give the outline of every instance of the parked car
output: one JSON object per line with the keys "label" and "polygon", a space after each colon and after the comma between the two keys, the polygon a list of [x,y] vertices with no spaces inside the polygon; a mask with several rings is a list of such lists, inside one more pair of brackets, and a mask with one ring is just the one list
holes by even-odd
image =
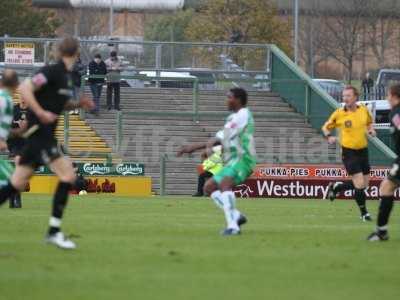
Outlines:
{"label": "parked car", "polygon": [[389,87],[395,84],[400,84],[400,70],[398,69],[381,69],[378,74],[378,75],[373,91],[368,94],[366,99],[371,100],[381,100],[385,99],[387,90]]}
{"label": "parked car", "polygon": [[391,109],[389,104],[388,101],[384,100],[374,100],[370,101],[361,101],[359,102],[364,104],[368,107],[372,114],[376,125],[381,128],[390,127],[389,114]]}
{"label": "parked car", "polygon": [[342,97],[342,93],[345,86],[341,81],[329,79],[313,79],[316,83],[338,102],[341,102]]}
{"label": "parked car", "polygon": [[161,72],[160,75],[163,79],[159,81],[151,77],[156,77],[156,71],[142,71],[138,74],[150,77],[149,80],[145,81],[145,86],[155,86],[158,81],[161,88],[193,88],[193,82],[196,77],[189,74],[189,72]]}
{"label": "parked car", "polygon": [[253,88],[263,90],[267,90],[270,88],[269,85],[269,78],[268,74],[258,74],[253,78],[256,80],[260,80],[252,85]]}
{"label": "parked car", "polygon": [[215,89],[216,83],[216,77],[212,70],[208,68],[196,68],[186,67],[184,68],[179,68],[179,70],[181,70],[187,73],[191,76],[193,76],[199,79],[199,88],[203,90],[211,90]]}

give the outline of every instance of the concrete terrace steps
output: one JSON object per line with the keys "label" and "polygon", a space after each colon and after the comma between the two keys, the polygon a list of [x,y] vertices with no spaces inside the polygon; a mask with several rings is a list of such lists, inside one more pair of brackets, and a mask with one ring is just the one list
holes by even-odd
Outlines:
{"label": "concrete terrace steps", "polygon": [[[224,122],[224,116],[220,114],[225,111],[225,91],[201,91],[198,106],[201,112],[219,113],[219,115],[208,115],[199,117],[198,122],[194,122],[192,116],[162,115],[155,116],[143,115],[129,115],[129,112],[151,111],[160,112],[192,112],[192,89],[141,89],[121,88],[121,103],[123,115],[123,140],[121,146],[121,157],[126,162],[145,162],[145,173],[153,178],[153,190],[159,192],[160,155],[167,153],[171,160],[167,161],[167,193],[187,195],[195,191],[197,180],[196,166],[200,162],[199,153],[192,156],[178,159],[174,158],[175,153],[181,143],[204,141],[215,134],[222,126]],[[302,163],[322,146],[325,156],[313,158],[317,162],[334,162],[339,160],[335,147],[328,146],[320,133],[305,122],[304,116],[297,113],[275,93],[261,91],[249,93],[249,105],[253,112],[270,114],[268,118],[256,116],[256,149],[263,162],[293,162]],[[116,122],[116,112],[102,110],[99,118],[88,114],[87,121],[107,143],[109,147],[115,149],[117,127]],[[104,108],[105,102],[105,90],[103,90],[101,102]],[[297,147],[292,143],[297,140]],[[283,139],[284,143],[279,142]]]}
{"label": "concrete terrace steps", "polygon": [[[79,115],[69,115],[69,147],[68,152],[72,153],[71,157],[74,161],[81,162],[106,162],[107,160],[106,155],[112,155],[112,150],[101,137],[96,134],[96,133],[86,121],[80,119]],[[60,143],[64,144],[64,116],[61,116],[56,130],[56,137]]]}

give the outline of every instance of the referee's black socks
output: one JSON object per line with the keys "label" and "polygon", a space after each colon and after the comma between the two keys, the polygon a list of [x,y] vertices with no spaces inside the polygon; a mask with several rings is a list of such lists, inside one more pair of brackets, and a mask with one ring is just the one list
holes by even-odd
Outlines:
{"label": "referee's black socks", "polygon": [[361,215],[363,216],[367,214],[368,212],[366,208],[366,195],[364,189],[355,189],[355,199],[360,209]]}
{"label": "referee's black socks", "polygon": [[346,181],[336,186],[334,190],[335,194],[349,190],[353,190],[355,188],[353,182],[351,181]]}
{"label": "referee's black socks", "polygon": [[394,196],[382,196],[380,200],[379,210],[378,214],[377,227],[378,231],[382,232],[386,232],[387,231],[387,227],[394,202]]}
{"label": "referee's black socks", "polygon": [[17,189],[12,185],[10,181],[8,181],[7,185],[6,185],[0,189],[0,205],[4,204],[9,198],[13,196],[17,193],[18,193]]}
{"label": "referee's black socks", "polygon": [[69,183],[63,182],[59,182],[58,186],[55,193],[53,200],[52,215],[49,222],[49,230],[48,234],[51,235],[55,234],[60,231],[61,224],[61,220],[63,215],[64,210],[67,204],[69,191],[70,190],[72,185]]}

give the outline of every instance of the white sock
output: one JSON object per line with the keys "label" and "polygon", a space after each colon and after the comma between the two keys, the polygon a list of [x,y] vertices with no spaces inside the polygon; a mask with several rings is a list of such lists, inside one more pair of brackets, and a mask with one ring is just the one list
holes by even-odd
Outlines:
{"label": "white sock", "polygon": [[62,223],[61,219],[59,219],[55,217],[51,216],[49,220],[49,226],[52,227],[57,227],[57,228],[61,227],[61,221]]}
{"label": "white sock", "polygon": [[223,203],[221,198],[222,194],[220,190],[218,190],[214,191],[211,195],[211,197],[215,203],[219,208],[223,210],[224,209],[223,207]]}
{"label": "white sock", "polygon": [[232,229],[239,230],[239,225],[238,227],[237,221],[240,215],[240,213],[235,207],[236,199],[234,193],[231,191],[226,191],[221,194],[220,200],[221,199],[223,203],[223,209],[224,211],[227,224],[227,228]]}

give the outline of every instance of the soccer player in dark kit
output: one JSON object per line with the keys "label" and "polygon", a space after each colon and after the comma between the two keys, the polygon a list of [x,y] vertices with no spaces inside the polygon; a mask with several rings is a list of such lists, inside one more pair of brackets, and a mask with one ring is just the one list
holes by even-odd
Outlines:
{"label": "soccer player in dark kit", "polygon": [[47,164],[60,180],[54,195],[52,209],[46,241],[64,249],[76,249],[75,243],[64,236],[60,229],[64,210],[66,206],[69,191],[76,180],[76,175],[72,163],[63,153],[55,137],[55,131],[59,115],[65,110],[72,110],[78,108],[89,110],[95,108],[92,100],[82,95],[78,103],[70,100],[73,93],[73,86],[71,74],[74,64],[79,55],[79,41],[71,37],[66,37],[58,45],[58,52],[60,59],[56,64],[43,67],[33,78],[21,84],[20,88],[21,96],[30,110],[27,116],[28,128],[25,134],[27,138],[26,143],[21,153],[21,159],[7,185],[0,189],[0,205],[17,192],[23,190],[37,167]]}
{"label": "soccer player in dark kit", "polygon": [[400,185],[400,85],[394,85],[389,89],[388,96],[388,101],[391,107],[391,111],[389,117],[391,124],[392,136],[395,146],[395,150],[397,157],[393,164],[388,177],[380,184],[380,201],[376,231],[368,236],[368,241],[386,241],[389,239],[388,230],[388,224],[394,201],[394,192]]}
{"label": "soccer player in dark kit", "polygon": [[[14,130],[19,130],[17,129],[23,130],[26,125],[27,107],[24,101],[22,99],[19,104],[14,105],[13,114],[13,120],[11,126]],[[7,143],[10,154],[14,159],[16,165],[18,165],[20,160],[20,154],[25,144],[25,139],[20,135],[13,135],[7,139]],[[10,198],[10,208],[21,208],[22,206],[21,193],[19,192],[14,194],[14,196]]]}

